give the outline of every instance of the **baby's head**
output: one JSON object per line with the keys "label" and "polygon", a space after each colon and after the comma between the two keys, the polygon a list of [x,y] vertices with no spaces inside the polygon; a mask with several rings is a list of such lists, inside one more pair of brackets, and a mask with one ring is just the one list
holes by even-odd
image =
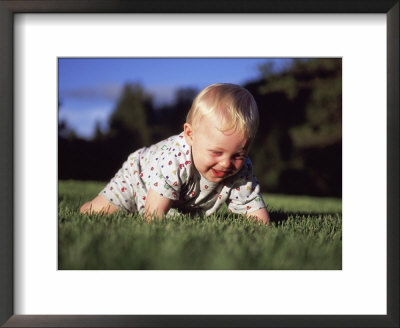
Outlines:
{"label": "baby's head", "polygon": [[195,167],[207,179],[214,182],[218,182],[238,172],[244,163],[250,144],[254,137],[258,126],[259,118],[257,106],[253,97],[247,90],[237,85],[229,84],[213,84],[201,91],[194,100],[184,125],[186,142],[192,147],[192,155]]}
{"label": "baby's head", "polygon": [[195,128],[202,122],[202,117],[210,117],[218,124],[218,128],[224,132],[231,130],[241,132],[250,140],[254,139],[259,122],[259,117],[257,105],[253,97],[249,91],[237,85],[231,84],[224,84],[221,83],[208,86],[199,93],[194,100],[191,108],[187,116],[186,122],[190,124]]}

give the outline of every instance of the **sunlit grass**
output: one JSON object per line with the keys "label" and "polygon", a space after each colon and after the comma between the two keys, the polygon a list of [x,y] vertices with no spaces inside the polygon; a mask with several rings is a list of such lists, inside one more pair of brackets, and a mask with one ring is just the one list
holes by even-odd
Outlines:
{"label": "sunlit grass", "polygon": [[95,196],[105,184],[96,182],[60,181],[59,186],[59,269],[234,269],[281,269],[341,269],[342,257],[342,247],[341,234],[342,228],[341,199],[272,195],[264,195],[273,223],[271,227],[257,224],[241,216],[229,214],[225,208],[214,215],[206,218],[179,216],[149,223],[137,214],[126,214],[121,212],[106,216],[96,215],[79,215],[79,206]]}

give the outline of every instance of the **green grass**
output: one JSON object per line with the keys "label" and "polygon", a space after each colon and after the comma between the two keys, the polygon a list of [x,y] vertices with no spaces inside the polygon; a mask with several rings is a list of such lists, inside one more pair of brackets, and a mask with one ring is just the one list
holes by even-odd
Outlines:
{"label": "green grass", "polygon": [[111,215],[79,215],[79,207],[85,202],[93,198],[105,184],[97,182],[59,181],[58,236],[58,261],[59,269],[99,269],[103,270],[124,269],[230,269],[265,270],[342,269],[342,227],[341,200],[333,198],[318,198],[298,196],[274,195],[264,195],[273,223],[271,227],[259,225],[241,216],[228,213],[225,207],[215,215],[203,219],[180,216],[147,223],[140,215],[119,213]]}

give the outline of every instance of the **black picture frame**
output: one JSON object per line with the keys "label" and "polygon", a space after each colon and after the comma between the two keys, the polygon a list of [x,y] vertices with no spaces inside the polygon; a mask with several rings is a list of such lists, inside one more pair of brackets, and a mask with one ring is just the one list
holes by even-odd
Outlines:
{"label": "black picture frame", "polygon": [[[0,323],[6,327],[139,327],[161,326],[192,327],[202,326],[265,327],[399,327],[399,184],[399,1],[393,0],[224,0],[217,1],[213,0],[192,1],[182,0],[95,0],[89,1],[55,0],[1,0],[0,5],[0,198]],[[14,215],[13,192],[13,156],[14,152],[13,123],[13,41],[14,15],[18,13],[385,13],[387,18],[387,315],[294,315],[290,316],[274,315],[239,315],[235,316],[219,315],[206,316],[198,315],[93,315],[14,315],[13,226]]]}

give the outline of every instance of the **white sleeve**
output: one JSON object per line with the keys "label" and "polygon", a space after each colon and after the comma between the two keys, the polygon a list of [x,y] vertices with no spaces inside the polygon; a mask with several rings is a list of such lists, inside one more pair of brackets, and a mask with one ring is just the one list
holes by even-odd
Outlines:
{"label": "white sleeve", "polygon": [[235,182],[231,190],[230,195],[228,201],[228,208],[231,212],[236,213],[243,214],[250,213],[256,210],[266,207],[261,194],[259,184],[256,178],[253,174],[253,171],[251,161],[247,159],[242,170],[238,174],[238,178]]}

